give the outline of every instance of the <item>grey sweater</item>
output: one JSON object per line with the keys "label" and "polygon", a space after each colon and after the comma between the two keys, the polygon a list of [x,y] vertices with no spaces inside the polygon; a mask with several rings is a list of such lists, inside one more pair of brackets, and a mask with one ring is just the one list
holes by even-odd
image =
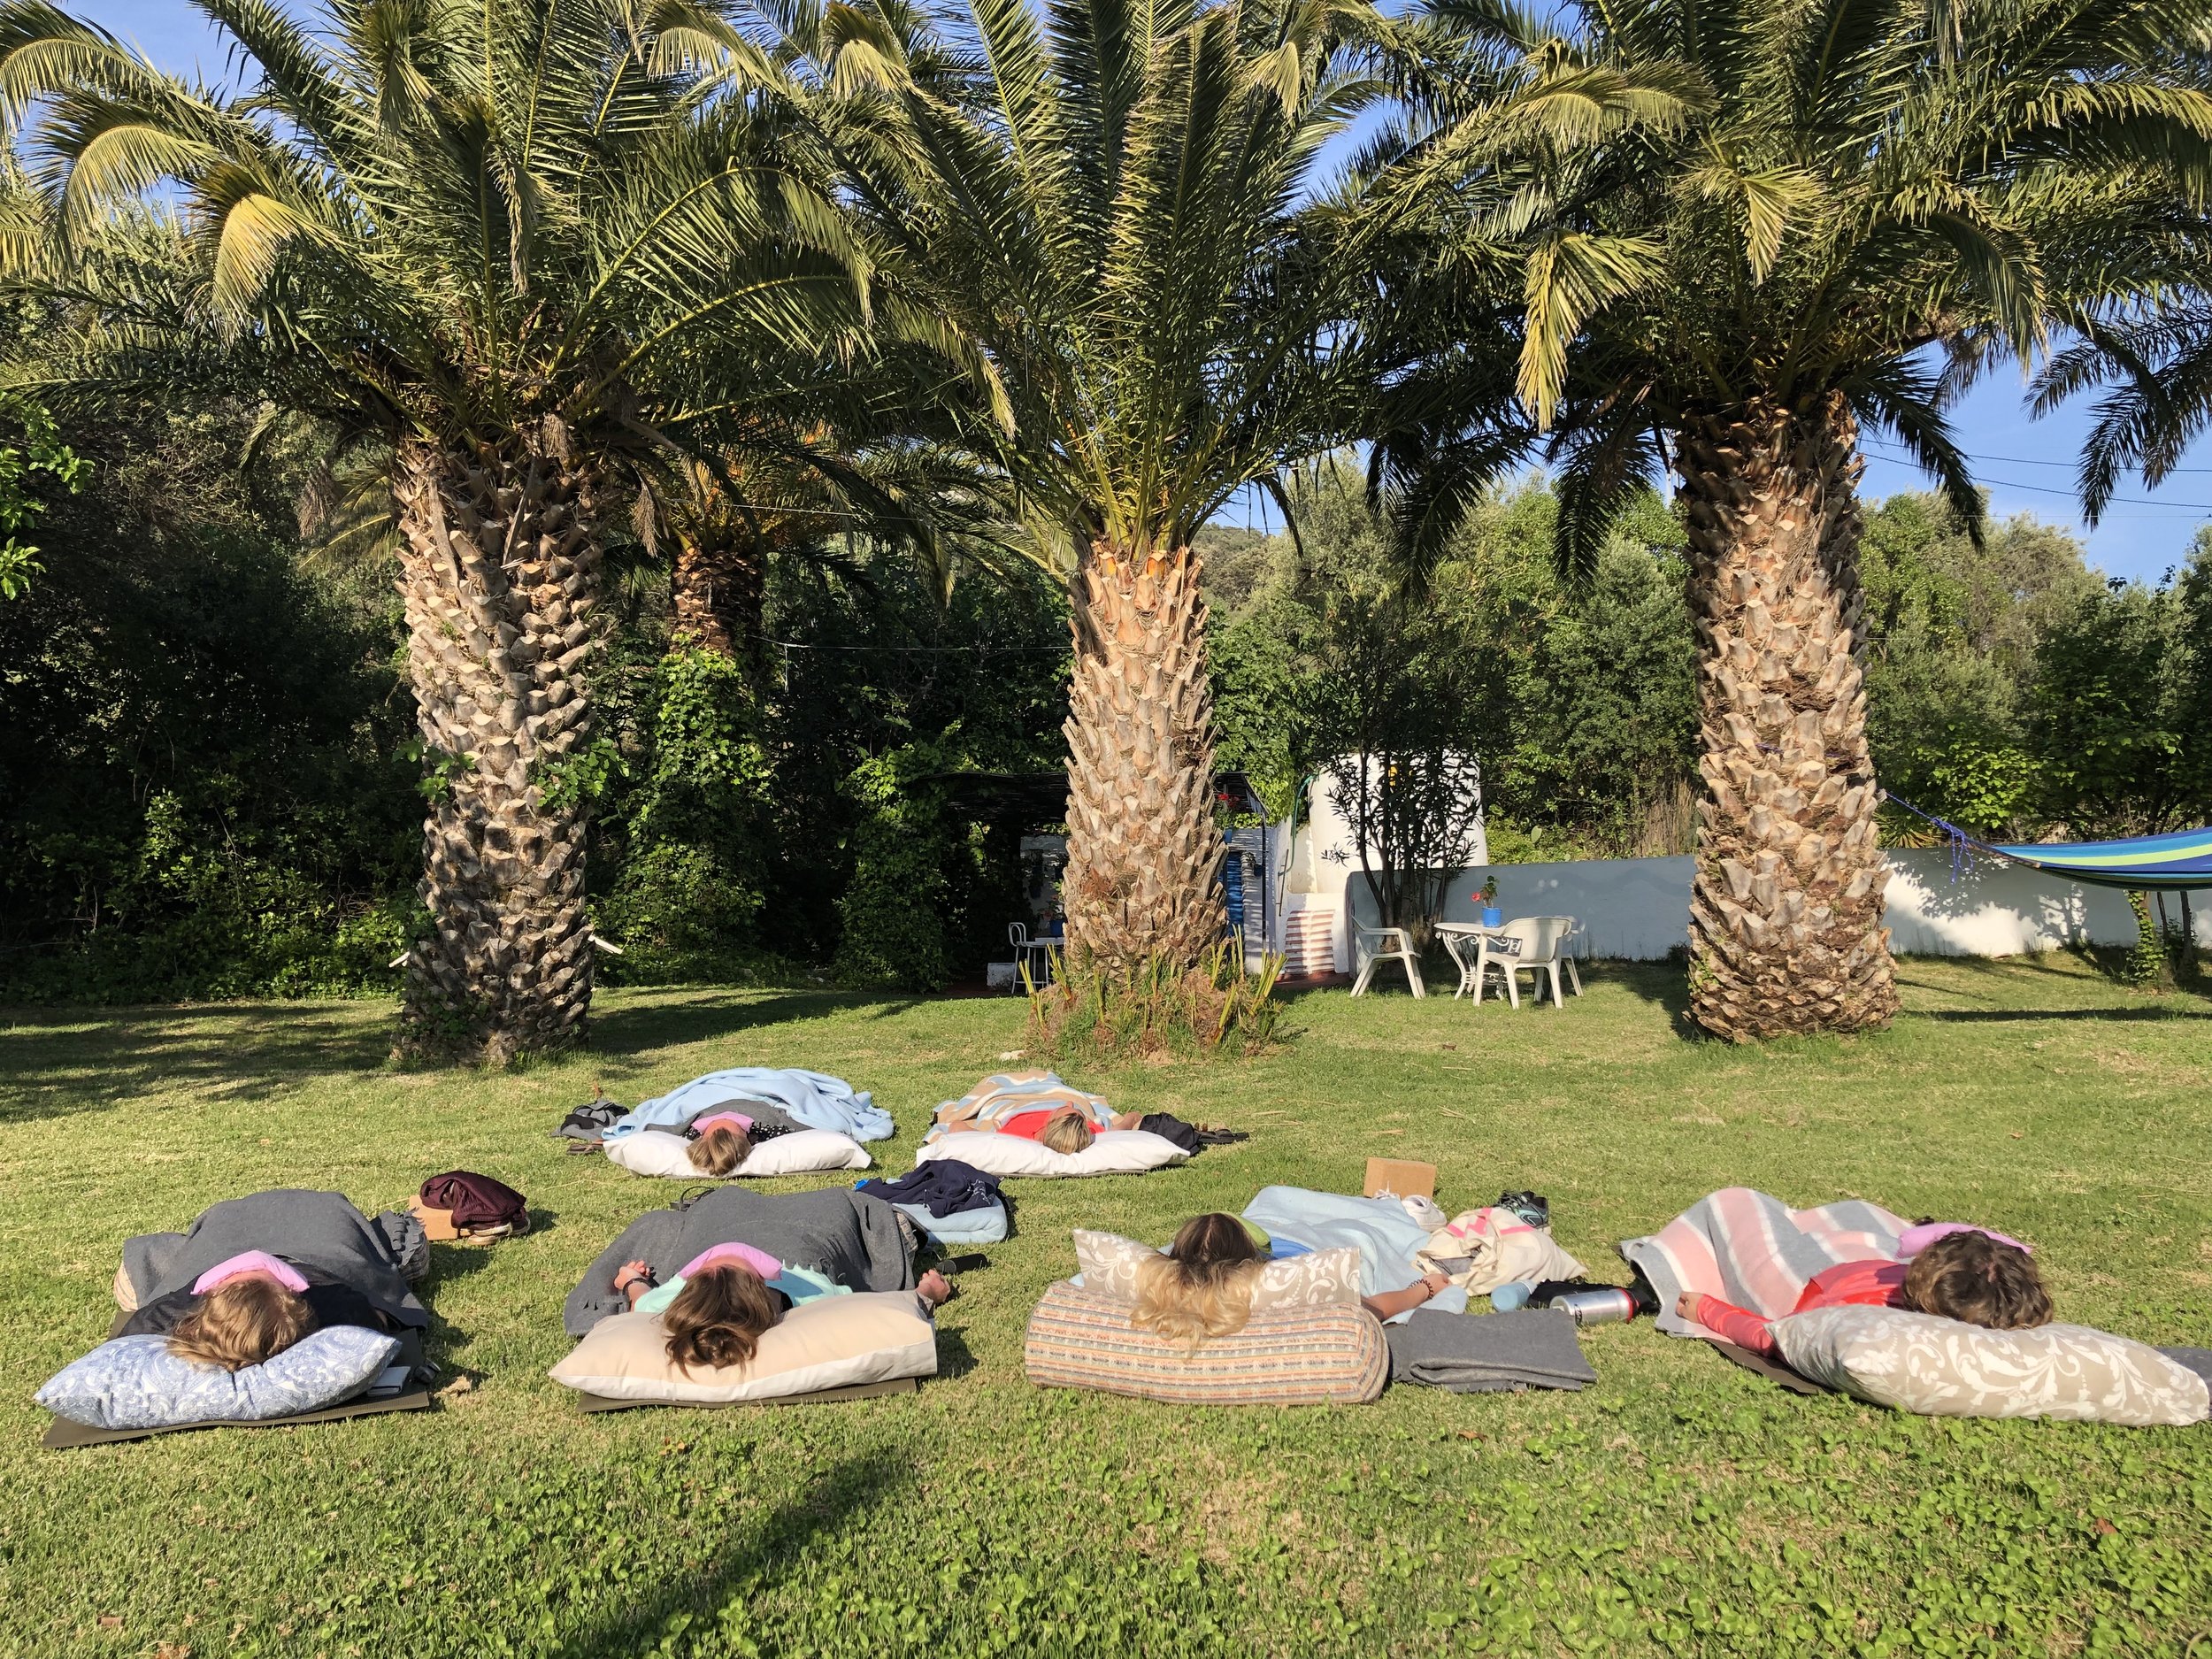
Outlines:
{"label": "grey sweater", "polygon": [[733,1242],[748,1243],[789,1265],[808,1268],[855,1290],[883,1292],[912,1289],[917,1280],[897,1210],[883,1201],[843,1187],[775,1195],[733,1187],[717,1188],[680,1205],[649,1212],[634,1222],[595,1260],[565,1302],[565,1327],[570,1335],[581,1338],[603,1318],[628,1310],[628,1299],[613,1288],[613,1276],[627,1260],[643,1260],[664,1279],[713,1245]]}
{"label": "grey sweater", "polygon": [[139,1235],[125,1241],[122,1265],[141,1307],[190,1286],[206,1270],[245,1251],[261,1249],[296,1264],[312,1281],[343,1285],[357,1292],[399,1326],[427,1328],[430,1317],[408,1284],[407,1234],[420,1232],[412,1218],[388,1212],[372,1220],[339,1193],[280,1188],[218,1203],[202,1213],[187,1232]]}

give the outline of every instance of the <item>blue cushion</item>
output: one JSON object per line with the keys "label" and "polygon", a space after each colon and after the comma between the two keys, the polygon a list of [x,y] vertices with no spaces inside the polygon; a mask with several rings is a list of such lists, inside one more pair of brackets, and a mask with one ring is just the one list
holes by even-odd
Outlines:
{"label": "blue cushion", "polygon": [[194,1363],[169,1353],[165,1336],[132,1335],[109,1340],[60,1371],[36,1392],[35,1401],[50,1411],[81,1424],[102,1429],[164,1428],[211,1421],[258,1421],[315,1410],[338,1403],[370,1385],[399,1350],[399,1339],[357,1325],[337,1325],[317,1331],[261,1364],[234,1371]]}
{"label": "blue cushion", "polygon": [[1008,1216],[1002,1202],[942,1217],[933,1217],[924,1204],[895,1204],[925,1232],[931,1242],[941,1245],[997,1243],[1008,1237]]}

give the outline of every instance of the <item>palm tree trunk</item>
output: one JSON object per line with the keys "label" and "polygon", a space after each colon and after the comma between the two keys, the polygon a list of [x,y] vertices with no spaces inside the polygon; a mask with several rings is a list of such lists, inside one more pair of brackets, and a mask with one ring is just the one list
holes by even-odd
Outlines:
{"label": "palm tree trunk", "polygon": [[402,1047],[504,1064],[520,1053],[559,1048],[582,1035],[593,985],[593,957],[585,905],[585,824],[580,805],[545,800],[559,764],[588,734],[591,710],[581,672],[594,644],[588,617],[596,599],[601,557],[580,472],[565,457],[516,445],[476,453],[419,445],[402,453],[396,489],[403,544],[400,582],[410,633],[409,664],[434,803],[425,823],[425,873],[419,889],[434,926],[409,952]]}
{"label": "palm tree trunk", "polygon": [[675,633],[688,635],[698,645],[759,666],[764,630],[766,547],[742,530],[743,542],[733,544],[703,536],[686,536],[679,542],[675,561],[672,598]]}
{"label": "palm tree trunk", "polygon": [[1111,546],[1096,541],[1078,576],[1072,618],[1075,658],[1066,733],[1069,744],[1068,859],[1063,887],[1071,949],[1122,974],[1154,957],[1178,967],[1194,965],[1223,935],[1226,916],[1214,879],[1222,848],[1212,814],[1211,711],[1204,656],[1206,611],[1199,587],[1200,561],[1188,547],[1141,552]]}
{"label": "palm tree trunk", "polygon": [[1684,419],[1676,434],[1692,549],[1691,602],[1701,641],[1701,798],[1691,924],[1691,1018],[1712,1034],[1740,1041],[1793,1033],[1855,1031],[1886,1023],[1899,1006],[1882,908],[1887,871],[1875,835],[1878,794],[1865,734],[1861,592],[1857,578],[1856,427],[1840,398],[1810,412],[1759,403]]}

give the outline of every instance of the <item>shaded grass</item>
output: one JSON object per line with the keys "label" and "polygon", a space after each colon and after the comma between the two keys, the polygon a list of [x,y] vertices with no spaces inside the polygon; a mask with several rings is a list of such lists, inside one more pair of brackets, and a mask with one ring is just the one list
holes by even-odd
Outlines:
{"label": "shaded grass", "polygon": [[[400,1070],[385,1063],[385,1010],[348,1002],[15,1015],[0,1046],[0,1654],[419,1654],[1701,1652],[2186,1652],[2212,1632],[2212,1430],[1932,1422],[1786,1394],[1640,1324],[1585,1337],[1601,1382],[1586,1394],[1465,1398],[1400,1388],[1363,1410],[1190,1410],[1032,1389],[1019,1369],[1023,1318],[1047,1283],[1072,1270],[1067,1228],[1096,1225],[1158,1240],[1196,1210],[1238,1208],[1271,1180],[1353,1191],[1371,1153],[1432,1159],[1454,1209],[1526,1185],[1551,1195],[1560,1240],[1602,1274],[1619,1272],[1613,1249],[1717,1186],[1743,1181],[1807,1205],[1855,1193],[1908,1214],[1969,1215],[2037,1241],[2062,1316],[2164,1342],[2212,1343],[2212,1006],[2196,995],[2136,996],[2060,956],[2002,964],[1905,963],[1906,1015],[1886,1034],[1738,1050],[1681,1040],[1672,972],[1604,966],[1563,1012],[1316,994],[1293,1000],[1287,1043],[1263,1059],[1078,1076],[1122,1105],[1240,1124],[1253,1138],[1152,1178],[1016,1184],[1019,1231],[941,1317],[949,1374],[915,1397],[831,1408],[578,1415],[543,1372],[564,1351],[559,1299],[615,1230],[675,1190],[565,1153],[545,1132],[598,1080],[626,1102],[726,1064],[805,1064],[871,1087],[902,1126],[879,1161],[902,1170],[933,1102],[961,1092],[1024,1041],[1017,1000],[890,1003],[818,993],[620,992],[602,996],[594,1052],[503,1076]],[[475,1381],[430,1414],[307,1429],[207,1433],[63,1455],[37,1450],[36,1382],[102,1336],[120,1241],[260,1186],[326,1184],[373,1210],[450,1166],[485,1169],[530,1194],[538,1230],[488,1253],[437,1248],[432,1356]]]}

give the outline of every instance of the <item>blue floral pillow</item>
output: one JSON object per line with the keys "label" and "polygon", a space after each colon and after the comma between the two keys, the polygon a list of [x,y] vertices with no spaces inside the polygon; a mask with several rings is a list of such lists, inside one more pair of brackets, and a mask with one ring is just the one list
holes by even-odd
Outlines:
{"label": "blue floral pillow", "polygon": [[393,1359],[401,1346],[396,1338],[357,1325],[336,1325],[317,1331],[261,1364],[234,1371],[192,1363],[170,1354],[164,1336],[132,1335],[109,1340],[60,1371],[36,1392],[36,1402],[58,1415],[103,1430],[161,1428],[209,1421],[259,1421],[320,1409],[341,1402],[367,1386]]}

